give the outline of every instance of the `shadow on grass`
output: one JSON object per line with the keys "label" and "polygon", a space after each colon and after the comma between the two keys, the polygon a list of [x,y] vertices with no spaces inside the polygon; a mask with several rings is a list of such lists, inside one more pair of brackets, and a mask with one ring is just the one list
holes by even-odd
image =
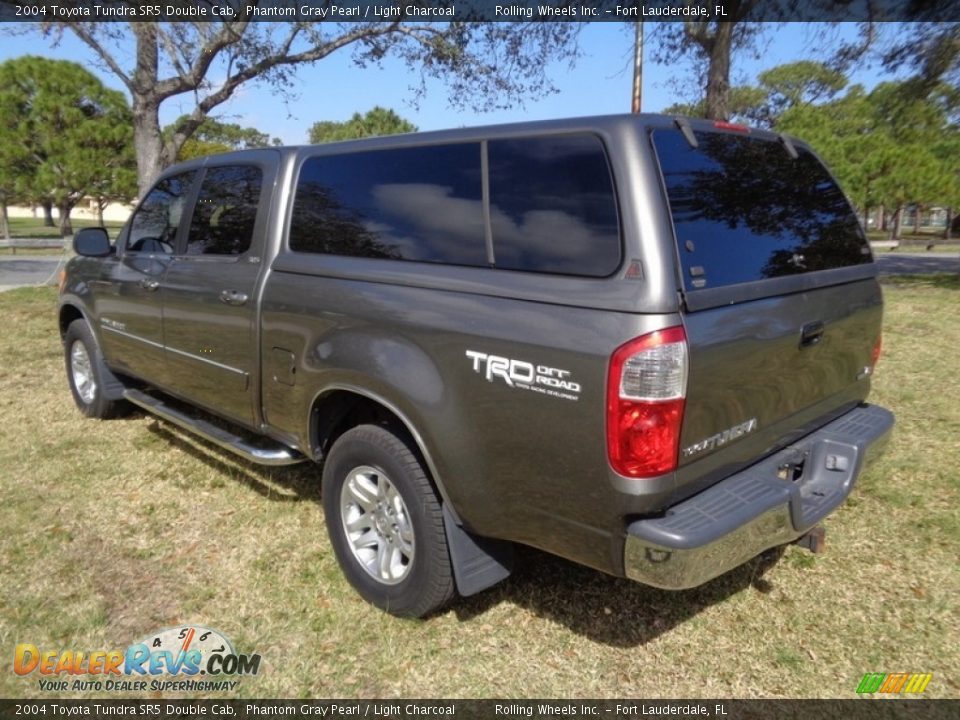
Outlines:
{"label": "shadow on grass", "polygon": [[273,468],[257,465],[241,458],[232,456],[225,450],[196,436],[187,437],[147,413],[142,415],[154,421],[148,428],[153,434],[227,477],[242,484],[268,500],[276,502],[296,502],[309,501],[320,502],[319,468],[311,463],[295,466]]}
{"label": "shadow on grass", "polygon": [[[665,591],[622,578],[617,578],[526,546],[517,546],[515,567],[511,576],[500,584],[469,598],[459,598],[439,613],[454,613],[462,623],[477,620],[500,603],[509,602],[524,607],[538,616],[562,624],[577,634],[607,645],[625,648],[641,646],[694,617],[707,608],[751,587],[762,593],[768,593],[774,588],[763,576],[783,555],[783,548],[773,549],[705,585],[686,591]],[[241,483],[268,500],[282,502],[320,501],[320,468],[312,463],[296,466],[268,468],[231,456],[223,449],[156,420],[148,427],[152,433],[230,479]]]}
{"label": "shadow on grass", "polygon": [[514,572],[506,581],[476,596],[458,599],[450,609],[463,622],[471,621],[501,602],[511,602],[526,608],[538,616],[562,624],[577,634],[607,645],[624,648],[641,646],[694,617],[702,611],[750,587],[764,594],[771,592],[774,586],[762,577],[783,556],[784,548],[775,548],[720,577],[697,588],[683,591],[660,590],[626,579],[614,577],[531,548],[518,546]]}

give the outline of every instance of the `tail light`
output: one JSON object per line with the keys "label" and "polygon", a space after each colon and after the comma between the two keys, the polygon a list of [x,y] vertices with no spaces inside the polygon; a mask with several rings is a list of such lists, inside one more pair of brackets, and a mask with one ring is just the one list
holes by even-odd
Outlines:
{"label": "tail light", "polygon": [[879,360],[881,354],[882,346],[882,333],[878,333],[878,335],[874,345],[872,349],[871,360],[871,367],[875,368]]}
{"label": "tail light", "polygon": [[607,391],[607,445],[609,462],[615,471],[624,476],[638,478],[654,477],[674,470],[677,466],[680,434],[684,410],[687,381],[688,353],[684,329],[678,326],[644,335],[621,346],[611,355]]}

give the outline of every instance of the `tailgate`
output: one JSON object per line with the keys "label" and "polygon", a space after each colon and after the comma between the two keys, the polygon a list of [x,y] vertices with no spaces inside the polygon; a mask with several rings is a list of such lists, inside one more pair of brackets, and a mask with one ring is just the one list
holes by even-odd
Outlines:
{"label": "tailgate", "polygon": [[684,321],[689,349],[689,372],[677,478],[681,496],[686,496],[779,449],[853,408],[866,398],[881,326],[882,298],[870,250],[853,210],[824,166],[805,146],[768,133],[724,131],[703,122],[692,127],[655,129],[652,135],[674,226],[685,311]]}
{"label": "tailgate", "polygon": [[[873,349],[880,331],[882,305],[879,284],[873,279],[778,297],[768,298],[688,314],[684,320],[689,344],[689,368],[687,402],[680,444],[680,484],[703,486],[791,442],[844,413],[868,396]],[[693,462],[699,467],[683,470]]]}

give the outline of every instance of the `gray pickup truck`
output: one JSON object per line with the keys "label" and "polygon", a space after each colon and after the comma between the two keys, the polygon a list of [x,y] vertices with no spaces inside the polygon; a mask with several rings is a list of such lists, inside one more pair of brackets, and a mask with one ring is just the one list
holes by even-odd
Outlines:
{"label": "gray pickup truck", "polygon": [[514,544],[534,546],[611,574],[672,590],[697,586],[773,547],[796,541],[815,551],[823,545],[822,519],[843,501],[894,425],[891,412],[865,403],[881,345],[882,297],[875,264],[858,220],[833,178],[805,144],[789,137],[720,122],[640,115],[519,124],[217,155],[170,167],[143,198],[113,246],[102,229],[82,230],[61,286],[59,316],[68,380],[76,405],[89,417],[106,418],[133,404],[254,462],[276,465],[313,461],[322,467],[322,499],[331,544],[346,577],[364,598],[396,615],[426,616],[456,595],[474,594],[509,575]]}

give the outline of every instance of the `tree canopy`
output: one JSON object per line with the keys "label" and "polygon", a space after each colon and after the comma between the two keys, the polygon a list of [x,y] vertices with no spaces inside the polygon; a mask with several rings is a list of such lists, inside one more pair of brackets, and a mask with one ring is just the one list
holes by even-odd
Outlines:
{"label": "tree canopy", "polygon": [[[178,162],[209,155],[237,150],[261,148],[281,145],[282,141],[256,129],[233,123],[225,123],[213,118],[207,118],[197,129],[191,138],[183,143],[176,158]],[[183,119],[182,117],[164,129],[164,137],[168,138]]]}
{"label": "tree canopy", "polygon": [[76,63],[31,56],[24,56],[0,64],[0,149],[0,175],[3,195],[35,203],[50,202],[59,209],[61,234],[72,234],[70,212],[84,196],[99,199],[128,199],[135,194],[130,110],[122,93],[108,89],[93,75]]}
{"label": "tree canopy", "polygon": [[356,113],[348,120],[343,122],[329,121],[322,121],[314,123],[309,130],[309,140],[312,144],[404,133],[416,132],[418,128],[414,124],[403,118],[391,109],[376,106],[364,114]]}
{"label": "tree canopy", "polygon": [[[429,78],[447,84],[453,107],[501,108],[554,91],[545,71],[553,60],[577,57],[578,23],[409,22],[404,19],[365,23],[255,22],[261,1],[251,0],[240,5],[231,20],[202,22],[132,22],[128,24],[75,21],[46,23],[41,26],[55,41],[63,32],[71,32],[90,47],[106,67],[124,84],[131,96],[139,187],[143,193],[158,173],[177,158],[184,143],[194,135],[211,113],[247,83],[264,82],[290,95],[297,66],[322,60],[333,54],[351,52],[354,63],[362,67],[392,57],[406,62],[419,82],[413,93],[423,93]],[[159,108],[174,97],[191,109],[164,136],[160,131]]]}
{"label": "tree canopy", "polygon": [[[899,213],[906,204],[955,206],[960,199],[957,188],[960,164],[955,153],[960,129],[949,121],[947,107],[934,92],[927,98],[917,98],[909,81],[883,83],[867,94],[861,86],[853,86],[843,97],[821,104],[797,104],[775,119],[775,129],[795,135],[807,141],[822,155],[854,202],[864,209],[883,205]],[[900,232],[898,221],[892,231]]]}

